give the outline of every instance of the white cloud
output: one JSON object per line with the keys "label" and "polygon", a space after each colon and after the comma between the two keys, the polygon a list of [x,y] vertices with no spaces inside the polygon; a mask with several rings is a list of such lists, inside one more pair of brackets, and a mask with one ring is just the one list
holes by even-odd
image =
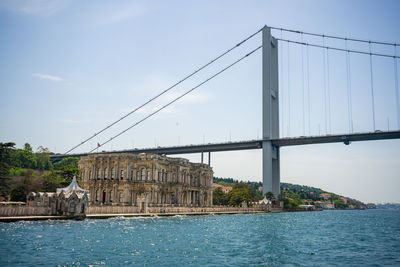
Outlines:
{"label": "white cloud", "polygon": [[12,11],[29,15],[50,15],[60,10],[66,6],[71,0],[3,0],[0,4],[0,9],[7,9]]}
{"label": "white cloud", "polygon": [[60,82],[64,80],[60,77],[47,74],[35,73],[32,74],[33,77],[38,78],[44,80],[51,80],[49,81]]}

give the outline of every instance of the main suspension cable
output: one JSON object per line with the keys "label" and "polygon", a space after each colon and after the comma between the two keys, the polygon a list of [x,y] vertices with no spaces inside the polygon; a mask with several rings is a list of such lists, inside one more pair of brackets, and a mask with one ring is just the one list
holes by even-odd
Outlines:
{"label": "main suspension cable", "polygon": [[294,33],[307,35],[320,37],[324,37],[332,39],[346,40],[351,41],[357,42],[370,43],[382,45],[400,46],[400,44],[396,43],[392,43],[379,41],[375,41],[362,39],[350,38],[337,36],[320,34],[313,33],[295,30],[288,29],[275,27],[269,27],[272,29],[277,30],[290,32]]}
{"label": "main suspension cable", "polygon": [[153,112],[148,115],[134,124],[112,137],[108,140],[101,144],[97,144],[99,146],[93,149],[92,150],[88,152],[91,153],[100,147],[101,147],[116,138],[123,134],[134,127],[151,117],[159,112],[177,101],[196,89],[214,78],[238,63],[247,57],[251,55],[261,48],[262,48],[262,45],[261,45],[247,54],[237,60],[221,70],[210,77],[191,89],[187,91],[173,100],[169,102],[160,108]]}
{"label": "main suspension cable", "polygon": [[400,56],[377,53],[368,52],[356,50],[351,50],[340,48],[335,47],[331,47],[320,45],[308,43],[301,42],[285,39],[281,39],[277,38],[277,40],[293,43],[301,45],[306,45],[319,48],[334,50],[340,51],[347,52],[362,54],[376,56],[394,58],[400,58]]}
{"label": "main suspension cable", "polygon": [[196,74],[207,67],[221,58],[250,39],[263,30],[259,29],[258,31],[252,34],[232,47],[221,54],[206,64],[202,66],[185,77],[171,86],[155,96],[150,99],[144,103],[120,118],[107,126],[88,138],[83,141],[66,152],[63,154],[67,154],[95,137],[113,126],[124,119],[145,106],[156,99],[163,95],[180,84]]}

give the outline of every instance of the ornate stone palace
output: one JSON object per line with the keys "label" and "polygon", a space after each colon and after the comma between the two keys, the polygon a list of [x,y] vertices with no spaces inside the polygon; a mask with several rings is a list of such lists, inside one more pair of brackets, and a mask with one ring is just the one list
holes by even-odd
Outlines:
{"label": "ornate stone palace", "polygon": [[91,206],[106,206],[110,205],[127,206],[139,206],[142,213],[147,207],[168,205],[185,206],[212,206],[212,190],[213,172],[211,167],[206,164],[196,163],[191,163],[186,159],[169,157],[151,154],[94,154],[80,158],[78,165],[83,179],[81,183],[83,188],[89,190],[90,194],[89,202]]}

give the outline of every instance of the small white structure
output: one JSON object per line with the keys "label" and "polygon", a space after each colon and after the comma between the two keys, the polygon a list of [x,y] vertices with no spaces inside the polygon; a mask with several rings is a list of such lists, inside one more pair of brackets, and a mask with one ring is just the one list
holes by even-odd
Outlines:
{"label": "small white structure", "polygon": [[259,204],[270,205],[273,203],[265,197],[263,198],[265,199],[260,200],[258,203]]}
{"label": "small white structure", "polygon": [[268,200],[265,196],[264,199],[260,200],[257,204],[259,207],[260,205],[261,210],[267,211],[271,211],[272,204],[271,200]]}
{"label": "small white structure", "polygon": [[43,192],[36,193],[32,192],[27,196],[27,201],[29,206],[46,207],[50,207],[52,215],[79,216],[85,215],[87,207],[89,196],[89,191],[84,189],[80,188],[78,184],[75,175],[71,183],[71,184],[64,188],[58,188],[56,192],[57,193]]}

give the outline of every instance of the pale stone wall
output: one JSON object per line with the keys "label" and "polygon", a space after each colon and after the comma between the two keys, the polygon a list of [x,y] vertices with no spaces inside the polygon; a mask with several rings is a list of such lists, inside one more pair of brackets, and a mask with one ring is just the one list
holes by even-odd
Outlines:
{"label": "pale stone wall", "polygon": [[139,208],[140,207],[132,206],[89,206],[87,210],[86,214],[131,214],[140,213]]}
{"label": "pale stone wall", "polygon": [[[258,207],[243,208],[241,207],[225,207],[221,206],[209,207],[185,207],[167,206],[162,207],[147,207],[147,213],[174,213],[178,214],[207,212],[244,212],[267,211]],[[131,206],[90,206],[87,210],[87,215],[94,214],[134,214],[141,213],[139,207]]]}
{"label": "pale stone wall", "polygon": [[141,154],[137,155],[133,154],[93,154],[80,159],[78,166],[81,171],[82,183],[82,187],[90,191],[90,197],[89,202],[91,206],[137,206],[137,200],[139,196],[146,198],[148,207],[166,204],[178,206],[194,206],[203,207],[212,205],[212,186],[213,172],[211,167],[206,164],[192,163],[185,159],[179,158],[169,158],[165,156],[146,154]]}
{"label": "pale stone wall", "polygon": [[13,207],[5,206],[0,206],[0,216],[34,216],[47,215],[51,215],[51,208],[49,207],[41,207],[17,206]]}

